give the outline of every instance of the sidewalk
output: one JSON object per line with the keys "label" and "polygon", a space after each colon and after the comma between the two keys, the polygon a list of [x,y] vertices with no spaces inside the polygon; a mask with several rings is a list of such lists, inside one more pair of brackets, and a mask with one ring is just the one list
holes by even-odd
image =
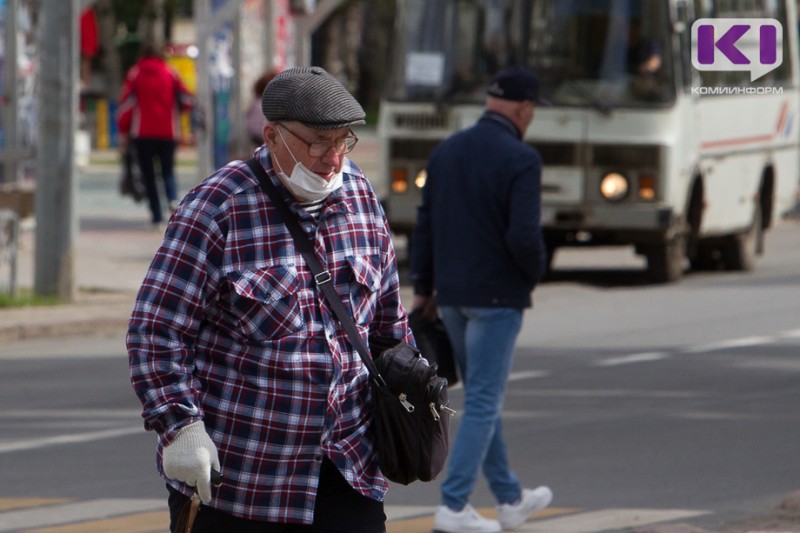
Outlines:
{"label": "sidewalk", "polygon": [[[0,309],[0,342],[55,336],[101,334],[124,331],[132,307],[135,294],[161,238],[149,225],[146,207],[116,193],[118,170],[112,168],[92,169],[81,175],[81,189],[78,202],[79,220],[79,233],[75,246],[75,280],[78,293],[74,302],[57,305]],[[18,289],[32,289],[34,285],[35,253],[35,221],[28,219],[22,223],[17,262]]]}
{"label": "sidewalk", "polygon": [[[161,241],[162,235],[151,228],[148,211],[145,202],[137,204],[129,197],[122,197],[118,191],[120,169],[117,151],[96,151],[91,154],[89,166],[78,168],[79,190],[76,210],[79,217],[79,230],[75,254],[75,274],[78,291],[76,301],[67,304],[21,308],[0,308],[0,343],[47,337],[71,335],[111,334],[125,331],[136,293],[152,258]],[[27,219],[22,222],[17,263],[17,287],[30,289],[34,286],[35,248],[35,220]],[[358,128],[359,143],[351,156],[372,180],[378,174],[378,144],[374,128]],[[197,172],[194,148],[180,147],[176,169],[180,189],[183,194],[201,179]]]}

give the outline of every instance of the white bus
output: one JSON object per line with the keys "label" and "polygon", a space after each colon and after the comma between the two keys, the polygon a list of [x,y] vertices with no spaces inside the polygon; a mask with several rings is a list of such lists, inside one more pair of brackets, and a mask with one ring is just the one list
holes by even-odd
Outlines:
{"label": "white bus", "polygon": [[[399,0],[389,77],[379,119],[387,215],[395,232],[409,235],[415,223],[427,157],[436,144],[457,130],[470,126],[481,115],[486,81],[503,65],[524,63],[537,71],[548,106],[539,106],[525,137],[542,154],[542,223],[551,258],[559,246],[634,245],[636,253],[646,256],[649,276],[657,283],[678,280],[688,264],[694,269],[750,270],[763,248],[763,233],[795,205],[800,173],[797,16],[794,1],[769,0]],[[728,18],[765,19],[777,30],[777,47],[762,56],[766,71],[706,70],[704,65],[693,64],[693,23],[704,18],[714,23]],[[732,46],[745,50],[747,42],[730,39],[711,48],[721,59]]]}

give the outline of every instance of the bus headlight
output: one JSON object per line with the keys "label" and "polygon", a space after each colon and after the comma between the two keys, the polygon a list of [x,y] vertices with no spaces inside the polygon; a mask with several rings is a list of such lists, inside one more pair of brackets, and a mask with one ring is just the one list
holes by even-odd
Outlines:
{"label": "bus headlight", "polygon": [[422,189],[425,185],[427,178],[427,174],[426,169],[422,168],[417,174],[414,179],[414,184],[418,189]]}
{"label": "bus headlight", "polygon": [[600,191],[602,196],[607,200],[613,202],[620,201],[626,197],[629,189],[629,183],[627,177],[618,172],[609,172],[600,180]]}

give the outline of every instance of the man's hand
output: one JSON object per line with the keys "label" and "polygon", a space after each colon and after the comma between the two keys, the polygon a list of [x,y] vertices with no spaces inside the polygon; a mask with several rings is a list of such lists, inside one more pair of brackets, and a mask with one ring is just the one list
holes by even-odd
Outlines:
{"label": "man's hand", "polygon": [[200,499],[205,503],[211,501],[211,472],[212,468],[219,472],[220,466],[217,448],[207,433],[203,421],[198,421],[187,426],[180,430],[174,440],[164,448],[162,460],[164,471],[168,477],[196,487]]}

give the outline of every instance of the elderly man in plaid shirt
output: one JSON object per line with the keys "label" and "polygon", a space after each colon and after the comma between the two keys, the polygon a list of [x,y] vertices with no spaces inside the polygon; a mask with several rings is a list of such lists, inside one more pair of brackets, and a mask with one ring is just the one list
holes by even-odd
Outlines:
{"label": "elderly man in plaid shirt", "polygon": [[[371,412],[368,372],[315,282],[285,225],[246,163],[234,160],[189,191],[172,217],[136,298],[127,337],[132,385],[143,406],[144,425],[158,434],[158,470],[167,481],[173,529],[180,509],[196,490],[203,502],[192,531],[376,533],[386,531],[382,500],[387,490],[368,428]],[[314,243],[315,251],[365,339],[373,333],[413,341],[400,296],[394,248],[381,205],[361,170],[346,157],[358,141],[350,126],[364,123],[364,110],[340,83],[320,67],[299,67],[281,72],[264,90],[261,107],[268,121],[263,131],[264,143],[254,155]],[[211,469],[220,470],[225,480],[219,488],[209,485]]]}

